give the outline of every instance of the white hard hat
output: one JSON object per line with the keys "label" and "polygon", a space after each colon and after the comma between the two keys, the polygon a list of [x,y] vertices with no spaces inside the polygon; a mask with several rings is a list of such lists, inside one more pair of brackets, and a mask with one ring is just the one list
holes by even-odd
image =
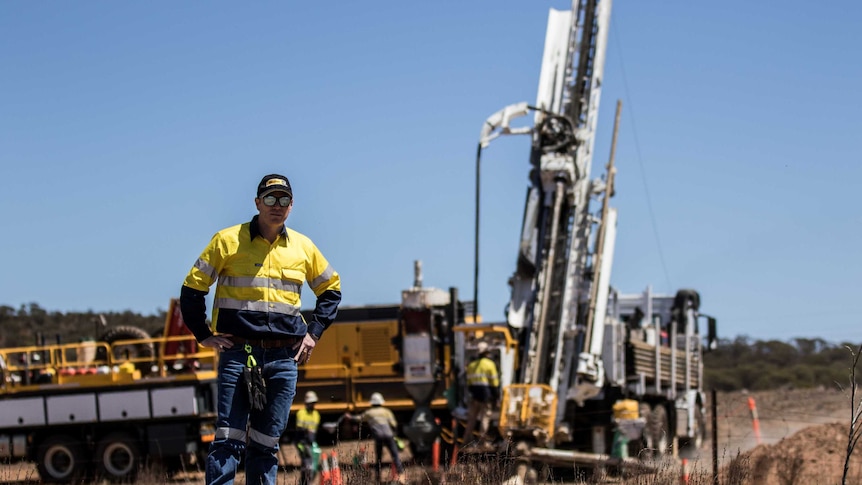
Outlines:
{"label": "white hard hat", "polygon": [[481,354],[488,351],[488,346],[487,342],[482,341],[477,344],[477,354]]}
{"label": "white hard hat", "polygon": [[383,405],[385,401],[381,393],[377,392],[374,392],[370,397],[370,404],[373,405]]}
{"label": "white hard hat", "polygon": [[314,403],[318,402],[318,398],[317,394],[313,391],[308,391],[307,393],[306,391],[304,402],[307,404]]}

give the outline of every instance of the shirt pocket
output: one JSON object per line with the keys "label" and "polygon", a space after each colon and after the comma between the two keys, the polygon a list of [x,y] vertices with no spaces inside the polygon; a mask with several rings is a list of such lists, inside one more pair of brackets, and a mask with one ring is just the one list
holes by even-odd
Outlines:
{"label": "shirt pocket", "polygon": [[292,304],[298,304],[300,297],[303,284],[305,280],[305,273],[294,269],[284,268],[281,271],[280,289],[288,302]]}
{"label": "shirt pocket", "polygon": [[287,268],[283,268],[281,271],[281,276],[282,280],[286,282],[297,283],[301,285],[305,280],[305,273],[299,270]]}

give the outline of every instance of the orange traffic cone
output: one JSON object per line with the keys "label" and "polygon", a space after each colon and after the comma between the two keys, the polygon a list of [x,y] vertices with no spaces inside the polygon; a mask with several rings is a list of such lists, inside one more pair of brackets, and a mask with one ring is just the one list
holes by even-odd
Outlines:
{"label": "orange traffic cone", "polygon": [[682,460],[680,483],[684,485],[690,483],[689,471],[688,466],[688,460],[684,458]]}
{"label": "orange traffic cone", "polygon": [[440,461],[440,447],[441,445],[440,440],[440,436],[438,435],[433,443],[432,448],[432,468],[434,472],[439,471]]}
{"label": "orange traffic cone", "polygon": [[331,463],[330,471],[331,475],[331,485],[343,485],[341,472],[339,466],[337,455],[337,451],[333,450],[330,457]]}
{"label": "orange traffic cone", "polygon": [[321,473],[321,480],[320,485],[332,485],[332,479],[329,465],[328,456],[326,453],[321,453],[320,457]]}

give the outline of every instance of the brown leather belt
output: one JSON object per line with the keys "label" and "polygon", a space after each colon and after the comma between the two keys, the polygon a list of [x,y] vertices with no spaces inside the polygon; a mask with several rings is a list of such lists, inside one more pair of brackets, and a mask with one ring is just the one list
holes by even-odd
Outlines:
{"label": "brown leather belt", "polygon": [[241,345],[249,344],[253,347],[258,347],[266,349],[275,348],[280,348],[292,346],[299,342],[302,337],[296,337],[281,339],[247,339],[240,337],[233,336],[229,338],[234,344]]}

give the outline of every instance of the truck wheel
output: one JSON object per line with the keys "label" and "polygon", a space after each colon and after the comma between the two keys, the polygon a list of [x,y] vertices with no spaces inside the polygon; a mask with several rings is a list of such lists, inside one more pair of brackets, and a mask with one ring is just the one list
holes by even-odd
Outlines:
{"label": "truck wheel", "polygon": [[652,440],[647,425],[651,411],[649,404],[645,402],[641,402],[639,405],[639,417],[644,419],[645,423],[641,436],[639,439],[630,440],[628,450],[629,456],[642,460],[646,460],[652,457]]}
{"label": "truck wheel", "polygon": [[651,449],[654,450],[656,458],[668,452],[670,447],[670,429],[667,411],[664,405],[658,404],[653,409],[647,424],[647,431],[649,432],[652,443]]}
{"label": "truck wheel", "polygon": [[681,438],[680,443],[680,454],[686,457],[693,458],[703,445],[706,427],[706,422],[704,414],[700,406],[697,406],[694,412],[694,427],[692,435],[693,436]]}
{"label": "truck wheel", "polygon": [[140,464],[141,456],[139,449],[132,438],[127,433],[112,433],[100,440],[96,448],[95,460],[97,461],[97,472],[99,477],[105,478],[113,482],[134,482]]}
{"label": "truck wheel", "polygon": [[[126,358],[127,353],[129,358],[134,359],[155,358],[155,349],[152,341],[138,343],[125,345],[113,346],[113,360],[121,362]],[[150,335],[141,328],[133,326],[119,326],[106,331],[98,340],[110,344],[120,341],[151,339]],[[145,374],[149,372],[150,362],[136,362],[136,367]],[[104,360],[107,358],[104,347],[99,347],[97,350],[96,360]]]}
{"label": "truck wheel", "polygon": [[50,436],[39,446],[37,454],[37,469],[42,481],[50,483],[67,483],[80,482],[85,473],[85,457],[83,447],[80,441],[66,435]]}

